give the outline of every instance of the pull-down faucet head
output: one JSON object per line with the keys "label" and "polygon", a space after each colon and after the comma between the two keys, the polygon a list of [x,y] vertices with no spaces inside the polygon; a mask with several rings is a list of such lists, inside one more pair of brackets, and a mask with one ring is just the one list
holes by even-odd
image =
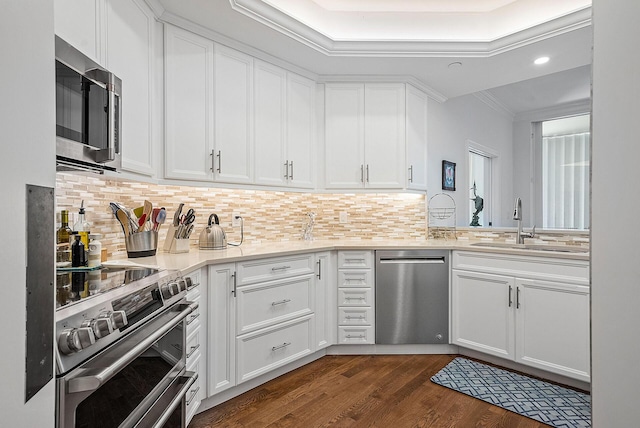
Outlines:
{"label": "pull-down faucet head", "polygon": [[522,219],[522,202],[520,197],[517,197],[515,200],[513,216],[513,220],[516,220],[521,221]]}

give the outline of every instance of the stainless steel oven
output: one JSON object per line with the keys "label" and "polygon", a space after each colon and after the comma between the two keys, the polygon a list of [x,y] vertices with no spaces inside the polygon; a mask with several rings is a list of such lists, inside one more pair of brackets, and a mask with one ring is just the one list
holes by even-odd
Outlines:
{"label": "stainless steel oven", "polygon": [[161,427],[168,428],[184,428],[186,416],[186,394],[198,375],[186,371],[186,318],[198,305],[185,300],[187,285],[174,271],[152,273],[148,277],[115,287],[58,308],[56,325],[58,374],[57,385],[57,428]]}

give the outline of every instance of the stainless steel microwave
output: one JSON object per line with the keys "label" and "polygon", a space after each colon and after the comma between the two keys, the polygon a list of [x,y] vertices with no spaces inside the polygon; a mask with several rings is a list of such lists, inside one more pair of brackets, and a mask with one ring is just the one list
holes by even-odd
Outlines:
{"label": "stainless steel microwave", "polygon": [[79,170],[102,173],[106,170],[117,171],[121,168],[121,104],[122,82],[119,78],[102,67],[56,35],[55,41],[56,55],[56,158],[58,171]]}

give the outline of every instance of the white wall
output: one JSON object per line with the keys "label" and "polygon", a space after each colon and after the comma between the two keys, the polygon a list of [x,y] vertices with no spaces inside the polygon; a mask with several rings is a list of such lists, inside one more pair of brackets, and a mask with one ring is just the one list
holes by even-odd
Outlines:
{"label": "white wall", "polygon": [[636,0],[593,0],[594,44],[592,142],[592,228],[591,236],[592,318],[592,415],[594,428],[618,428],[637,427],[640,420],[640,408],[638,401],[640,394],[640,308],[640,235],[638,231],[640,215],[640,145],[637,140],[640,132],[640,57],[636,43],[640,38],[640,27],[637,22],[640,11],[640,2]]}
{"label": "white wall", "polygon": [[0,317],[2,328],[2,356],[0,360],[0,425],[4,427],[52,427],[54,423],[54,381],[50,382],[25,405],[25,289],[26,277],[25,214],[25,184],[55,187],[55,180],[54,55],[53,0],[16,0],[2,2],[2,14],[0,18],[0,52],[2,59],[0,70],[0,84],[3,100],[0,104],[0,128],[2,132],[2,143],[0,150],[0,182],[2,186],[2,203],[6,210],[3,243],[0,247],[0,258],[2,265],[2,290],[3,302]]}
{"label": "white wall", "polygon": [[512,184],[513,178],[512,119],[494,110],[472,95],[452,98],[444,103],[439,103],[430,100],[428,111],[428,198],[442,191],[441,160],[456,162],[456,192],[445,192],[455,199],[457,210],[457,226],[468,226],[470,221],[468,211],[469,207],[468,164],[467,141],[470,140],[500,154],[497,160],[497,175],[494,179],[499,190],[493,193],[494,202],[493,215],[493,227],[510,227],[515,225],[511,218],[513,188]]}

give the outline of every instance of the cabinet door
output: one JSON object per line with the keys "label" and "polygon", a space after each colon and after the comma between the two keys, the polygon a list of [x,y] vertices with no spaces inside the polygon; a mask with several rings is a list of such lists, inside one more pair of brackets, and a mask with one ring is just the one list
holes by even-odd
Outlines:
{"label": "cabinet door", "polygon": [[122,133],[123,137],[122,162],[123,169],[151,176],[155,173],[153,158],[153,142],[157,140],[154,130],[152,119],[155,111],[154,94],[155,75],[154,68],[155,53],[154,49],[156,20],[152,12],[142,1],[130,0],[109,0],[107,6],[107,45],[106,65],[108,69],[123,80],[122,110]]}
{"label": "cabinet door", "polygon": [[516,279],[516,361],[531,366],[588,382],[590,377],[589,289],[585,286],[532,280]]}
{"label": "cabinet door", "polygon": [[335,254],[328,252],[324,252],[316,254],[316,298],[315,307],[316,329],[316,336],[317,350],[328,347],[336,342],[335,336],[337,327],[336,322],[337,296],[336,275]]}
{"label": "cabinet door", "polygon": [[452,272],[452,342],[457,345],[505,358],[513,360],[515,355],[514,334],[514,317],[515,295],[514,278],[496,275],[454,270]]}
{"label": "cabinet door", "polygon": [[407,158],[406,166],[408,174],[407,185],[409,189],[422,190],[426,190],[427,164],[427,103],[428,99],[427,95],[411,86],[406,84],[406,136]]}
{"label": "cabinet door", "polygon": [[103,64],[102,34],[103,28],[102,21],[104,0],[54,0],[54,22],[55,34],[63,39],[99,64]]}
{"label": "cabinet door", "polygon": [[364,84],[327,84],[325,92],[325,187],[329,189],[336,188],[355,188],[362,187],[364,183]]}
{"label": "cabinet door", "polygon": [[364,101],[365,115],[365,182],[367,187],[376,188],[405,188],[405,84],[366,84]]}
{"label": "cabinet door", "polygon": [[285,165],[285,130],[286,102],[286,71],[270,64],[259,61],[254,61],[254,130],[255,152],[255,183],[260,184],[279,186],[287,185],[288,177],[288,169]]}
{"label": "cabinet door", "polygon": [[207,342],[208,374],[207,396],[211,396],[236,385],[235,312],[236,305],[235,298],[235,264],[224,264],[222,265],[213,265],[209,266],[208,313],[208,338]]}
{"label": "cabinet door", "polygon": [[166,24],[165,29],[165,178],[207,181],[212,180],[213,118],[213,42],[194,34]]}
{"label": "cabinet door", "polygon": [[289,186],[301,188],[313,188],[315,181],[315,167],[313,155],[315,130],[315,98],[316,84],[311,80],[288,72],[287,81],[287,134],[286,138],[287,148],[285,160],[289,162]]}
{"label": "cabinet door", "polygon": [[252,168],[252,113],[251,109],[252,103],[253,59],[249,56],[216,43],[214,59],[214,87],[215,103],[214,107],[215,123],[215,160],[214,177],[217,181],[233,183],[251,183],[253,179]]}

